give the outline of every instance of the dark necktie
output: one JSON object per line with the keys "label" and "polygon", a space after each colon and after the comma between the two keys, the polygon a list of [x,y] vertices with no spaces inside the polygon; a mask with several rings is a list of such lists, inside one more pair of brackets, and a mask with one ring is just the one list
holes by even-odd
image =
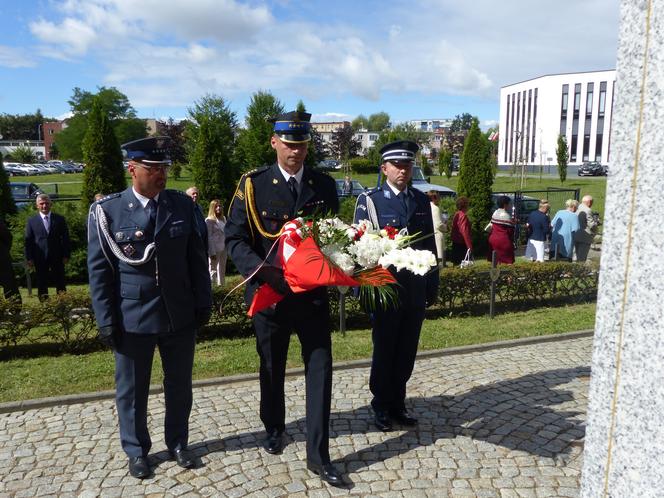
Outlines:
{"label": "dark necktie", "polygon": [[154,225],[156,221],[157,210],[158,206],[156,201],[154,199],[150,199],[147,204],[146,206],[146,210],[150,220],[151,224]]}
{"label": "dark necktie", "polygon": [[400,200],[404,210],[406,212],[408,211],[407,200],[407,196],[406,191],[401,191],[397,196]]}
{"label": "dark necktie", "polygon": [[297,181],[294,177],[290,177],[288,181],[288,185],[292,196],[293,197],[293,201],[297,201],[298,194],[297,187]]}

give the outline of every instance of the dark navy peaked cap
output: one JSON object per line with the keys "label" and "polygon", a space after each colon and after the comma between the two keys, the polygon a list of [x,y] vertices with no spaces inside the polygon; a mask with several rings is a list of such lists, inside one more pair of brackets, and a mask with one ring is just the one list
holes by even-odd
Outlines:
{"label": "dark navy peaked cap", "polygon": [[273,131],[283,142],[292,143],[300,143],[309,141],[311,139],[310,130],[310,122],[311,114],[303,112],[292,111],[280,115],[273,119],[274,125]]}
{"label": "dark navy peaked cap", "polygon": [[406,140],[399,140],[386,144],[379,150],[382,155],[382,162],[393,161],[414,161],[415,155],[419,149],[419,146],[414,141]]}
{"label": "dark navy peaked cap", "polygon": [[171,139],[167,136],[159,136],[157,137],[150,137],[129,142],[120,146],[126,159],[148,164],[170,164],[170,155]]}

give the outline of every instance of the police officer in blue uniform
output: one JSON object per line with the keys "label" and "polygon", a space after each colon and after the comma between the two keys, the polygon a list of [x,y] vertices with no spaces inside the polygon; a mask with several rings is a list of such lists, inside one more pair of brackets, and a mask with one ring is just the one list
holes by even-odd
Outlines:
{"label": "police officer in blue uniform", "polygon": [[188,421],[192,404],[192,375],[196,330],[208,321],[212,304],[210,279],[207,267],[207,258],[195,219],[194,205],[184,193],[166,189],[169,137],[153,137],[124,144],[122,148],[128,159],[132,186],[120,193],[110,195],[92,204],[88,221],[88,265],[91,297],[101,342],[113,348],[115,360],[116,401],[119,420],[121,445],[129,459],[129,471],[132,476],[142,479],[152,475],[147,458],[151,445],[147,422],[148,395],[154,350],[158,346],[164,373],[165,415],[165,443],[178,465],[185,468],[195,467],[195,461],[188,451]]}
{"label": "police officer in blue uniform", "polygon": [[331,214],[339,211],[335,182],[330,176],[303,167],[310,138],[310,113],[288,112],[275,119],[271,145],[277,155],[277,162],[248,173],[242,177],[230,205],[228,220],[225,228],[226,244],[233,262],[244,277],[253,276],[246,288],[246,300],[249,304],[259,284],[267,283],[275,290],[285,295],[284,299],[273,307],[254,315],[253,319],[260,362],[260,385],[261,389],[260,416],[266,430],[263,446],[268,453],[277,454],[283,451],[285,422],[284,378],[290,334],[295,330],[300,340],[305,365],[307,461],[307,467],[331,485],[342,485],[342,477],[330,462],[329,449],[329,425],[332,381],[331,330],[329,306],[326,287],[321,287],[308,292],[294,294],[289,289],[278,266],[273,266],[276,250],[270,251],[285,222],[300,215]]}
{"label": "police officer in blue uniform", "polygon": [[[408,413],[405,405],[406,385],[413,371],[421,327],[426,307],[434,303],[438,292],[439,278],[437,268],[422,277],[405,270],[394,272],[398,285],[399,305],[395,308],[375,310],[373,317],[373,353],[370,377],[370,389],[373,395],[374,423],[381,431],[391,431],[393,421],[405,426],[414,426],[418,421]],[[405,140],[389,143],[381,148],[382,160],[381,170],[386,179],[382,186],[359,196],[355,212],[355,221],[368,220],[382,229],[389,226],[400,230],[406,228],[410,235],[420,234],[418,240],[410,247],[436,252],[432,216],[428,198],[425,194],[409,186],[412,175],[412,168],[418,146],[415,142]]]}

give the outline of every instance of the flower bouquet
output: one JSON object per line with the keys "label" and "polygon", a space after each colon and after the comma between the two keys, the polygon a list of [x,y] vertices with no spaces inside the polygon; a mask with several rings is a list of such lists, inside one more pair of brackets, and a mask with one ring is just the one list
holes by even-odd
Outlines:
{"label": "flower bouquet", "polygon": [[[285,280],[293,292],[303,292],[322,286],[359,287],[360,298],[368,309],[375,309],[376,305],[384,308],[397,305],[397,293],[392,285],[397,282],[388,268],[392,266],[398,271],[405,269],[419,275],[424,275],[437,265],[435,255],[429,250],[415,250],[409,247],[416,239],[417,235],[408,235],[405,230],[400,231],[389,226],[384,229],[376,229],[370,221],[364,220],[356,224],[349,225],[337,218],[315,219],[297,218],[285,224],[278,240],[277,256],[274,264],[283,268]],[[254,296],[249,312],[250,316],[280,301],[284,297],[267,284],[262,284]]]}

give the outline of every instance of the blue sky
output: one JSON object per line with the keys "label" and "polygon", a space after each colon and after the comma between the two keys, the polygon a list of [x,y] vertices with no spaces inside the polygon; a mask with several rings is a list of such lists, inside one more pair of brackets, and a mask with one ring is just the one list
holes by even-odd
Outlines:
{"label": "blue sky", "polygon": [[48,117],[65,117],[74,86],[94,92],[98,86],[114,86],[127,95],[140,117],[183,118],[194,101],[209,93],[223,96],[242,121],[249,98],[256,90],[269,90],[290,110],[301,98],[317,121],[348,119],[381,111],[389,112],[393,122],[425,118],[444,118],[467,112],[479,117],[485,128],[497,122],[499,87],[545,74],[615,68],[619,12],[618,0],[476,0],[469,2],[442,0],[377,1],[371,0],[271,0],[265,1],[205,0],[0,0],[0,113],[18,114],[34,112],[38,107]]}

